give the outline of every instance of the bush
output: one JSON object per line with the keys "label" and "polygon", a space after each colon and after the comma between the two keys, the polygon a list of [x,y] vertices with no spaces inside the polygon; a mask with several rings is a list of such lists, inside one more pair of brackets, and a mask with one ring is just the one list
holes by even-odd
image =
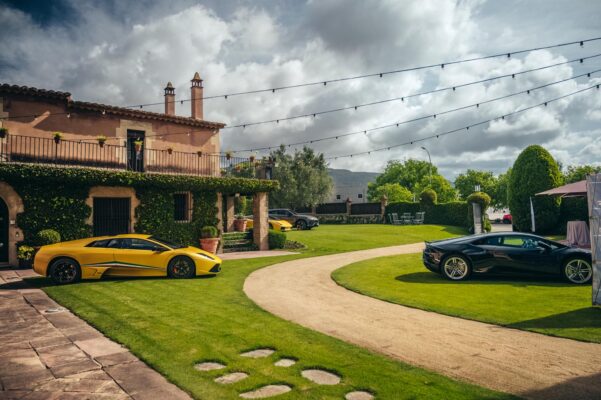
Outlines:
{"label": "bush", "polygon": [[38,232],[36,236],[36,243],[40,246],[48,245],[60,242],[61,240],[61,235],[56,231],[52,229],[45,229]]}
{"label": "bush", "polygon": [[589,217],[588,210],[587,198],[569,197],[561,200],[559,221],[553,233],[561,234],[565,234],[567,229],[567,222],[579,220],[588,222]]}
{"label": "bush", "polygon": [[213,226],[205,226],[201,228],[201,238],[215,238],[219,237],[219,231]]}
{"label": "bush", "polygon": [[560,199],[548,196],[540,197],[535,197],[535,194],[562,185],[562,176],[557,163],[549,153],[542,147],[538,145],[533,145],[526,148],[518,157],[513,166],[508,185],[508,203],[512,215],[514,230],[519,231],[529,231],[531,223],[530,206],[530,197],[534,204],[536,230],[543,233],[548,232],[556,227],[559,214]]}
{"label": "bush", "polygon": [[273,230],[269,230],[268,237],[269,248],[272,249],[282,249],[285,247],[286,241],[286,234],[282,232],[278,232]]}
{"label": "bush", "polygon": [[420,203],[425,206],[437,204],[437,195],[435,191],[429,188],[421,192],[420,197]]}

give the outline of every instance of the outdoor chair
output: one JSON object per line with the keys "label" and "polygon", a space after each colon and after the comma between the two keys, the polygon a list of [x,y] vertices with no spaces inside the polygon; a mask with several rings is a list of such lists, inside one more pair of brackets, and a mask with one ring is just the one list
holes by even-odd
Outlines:
{"label": "outdoor chair", "polygon": [[417,212],[415,217],[412,222],[413,222],[413,224],[424,224],[425,212]]}
{"label": "outdoor chair", "polygon": [[402,223],[400,219],[399,221],[398,214],[394,213],[393,213],[388,215],[390,216],[389,217],[391,224],[396,225],[401,225]]}
{"label": "outdoor chair", "polygon": [[407,225],[412,223],[413,218],[412,217],[411,213],[403,213],[402,217],[401,218],[402,223]]}

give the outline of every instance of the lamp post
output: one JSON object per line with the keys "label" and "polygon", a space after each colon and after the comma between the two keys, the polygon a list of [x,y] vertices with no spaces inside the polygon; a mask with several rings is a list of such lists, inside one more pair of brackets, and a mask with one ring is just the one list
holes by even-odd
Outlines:
{"label": "lamp post", "polygon": [[429,162],[429,172],[430,188],[432,188],[432,163],[430,153],[426,147],[422,146],[421,145],[421,149],[423,149],[428,154]]}

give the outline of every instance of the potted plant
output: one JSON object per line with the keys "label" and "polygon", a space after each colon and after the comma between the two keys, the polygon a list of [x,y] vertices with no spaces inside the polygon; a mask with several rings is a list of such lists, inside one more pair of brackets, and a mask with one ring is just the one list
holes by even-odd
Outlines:
{"label": "potted plant", "polygon": [[203,154],[202,151],[197,151],[197,154],[199,158],[202,157]]}
{"label": "potted plant", "polygon": [[219,231],[213,226],[205,226],[201,228],[201,233],[200,244],[202,249],[208,252],[215,254],[219,243]]}
{"label": "potted plant", "polygon": [[243,215],[238,214],[235,218],[234,223],[234,227],[235,231],[240,232],[245,232],[246,230],[247,221]]}
{"label": "potted plant", "polygon": [[103,147],[107,139],[107,137],[103,135],[99,135],[98,137],[97,135],[97,140],[100,147],[100,148],[104,148]]}
{"label": "potted plant", "polygon": [[143,144],[143,140],[138,139],[134,141],[134,146],[136,153],[140,153]]}
{"label": "potted plant", "polygon": [[32,268],[35,249],[33,247],[26,245],[20,245],[17,249],[17,254],[18,264],[19,268],[23,268],[24,269],[28,268]]}
{"label": "potted plant", "polygon": [[232,158],[232,153],[231,151],[227,151],[226,154],[226,159],[229,160]]}
{"label": "potted plant", "polygon": [[53,138],[55,143],[58,144],[59,144],[63,136],[64,135],[60,132],[57,131],[53,133]]}
{"label": "potted plant", "polygon": [[8,134],[8,129],[4,127],[0,127],[0,139],[1,139],[5,138]]}
{"label": "potted plant", "polygon": [[169,147],[167,149],[168,154],[172,154],[173,150],[173,148]]}
{"label": "potted plant", "polygon": [[257,157],[253,154],[252,153],[249,157],[249,159],[250,163],[254,163],[254,162],[256,158]]}

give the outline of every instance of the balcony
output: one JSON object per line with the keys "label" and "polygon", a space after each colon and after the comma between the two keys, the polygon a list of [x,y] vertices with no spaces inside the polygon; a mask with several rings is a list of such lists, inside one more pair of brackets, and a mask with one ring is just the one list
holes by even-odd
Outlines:
{"label": "balcony", "polygon": [[0,140],[0,162],[7,162],[41,164],[66,167],[87,167],[114,170],[124,170],[153,173],[217,177],[222,176],[233,176],[249,178],[257,177],[258,164],[247,158],[231,157],[219,154],[205,154],[201,152],[187,152],[151,149],[142,146],[138,148],[132,145],[123,146],[110,144],[101,145],[95,141],[60,140],[56,141],[52,138],[45,138],[29,136],[9,135]]}

